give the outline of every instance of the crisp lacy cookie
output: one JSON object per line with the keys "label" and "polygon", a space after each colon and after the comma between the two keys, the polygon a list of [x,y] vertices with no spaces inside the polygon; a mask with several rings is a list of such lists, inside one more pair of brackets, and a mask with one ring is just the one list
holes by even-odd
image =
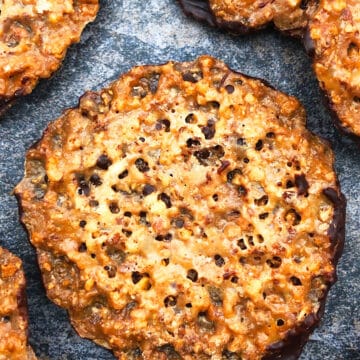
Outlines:
{"label": "crisp lacy cookie", "polygon": [[136,67],[101,92],[88,92],[80,100],[78,107],[67,111],[47,128],[42,139],[29,150],[26,157],[26,174],[15,190],[22,212],[21,218],[37,251],[47,295],[57,304],[68,310],[72,323],[79,334],[113,350],[118,359],[275,359],[279,356],[298,355],[310,332],[319,321],[328,289],[335,280],[335,265],[342,248],[344,233],[345,202],[333,169],[333,154],[328,145],[305,128],[305,110],[296,99],[277,91],[260,81],[232,71],[222,62],[204,55],[193,62]]}
{"label": "crisp lacy cookie", "polygon": [[213,26],[223,28],[235,34],[240,34],[261,28],[271,22],[282,32],[302,38],[306,48],[314,61],[314,70],[321,87],[324,91],[330,108],[333,112],[335,123],[341,130],[359,140],[360,132],[360,2],[356,0],[309,0],[305,1],[279,0],[272,1],[262,0],[179,0],[185,13],[199,20],[204,21]]}
{"label": "crisp lacy cookie", "polygon": [[0,360],[36,360],[35,354],[27,343],[27,330],[28,326],[27,311],[27,305],[25,289],[25,279],[23,270],[21,260],[6,250],[0,247]]}
{"label": "crisp lacy cookie", "polygon": [[346,132],[360,137],[360,2],[357,0],[322,0],[314,16],[309,23],[309,31],[307,39],[311,41],[311,50],[314,57],[314,69],[321,86],[325,91],[331,108],[339,121],[339,126]]}
{"label": "crisp lacy cookie", "polygon": [[59,67],[68,47],[75,42],[79,41],[81,33],[86,24],[94,19],[98,10],[98,0],[80,0],[76,1],[66,0],[0,0],[0,112],[6,109],[15,98],[31,93],[40,78],[48,78]]}
{"label": "crisp lacy cookie", "polygon": [[199,20],[204,21],[212,26],[226,29],[236,34],[241,34],[260,29],[272,23],[277,28],[281,31],[294,35],[300,35],[307,24],[308,18],[314,7],[316,2],[312,0],[235,0],[179,0],[183,9],[186,14]]}

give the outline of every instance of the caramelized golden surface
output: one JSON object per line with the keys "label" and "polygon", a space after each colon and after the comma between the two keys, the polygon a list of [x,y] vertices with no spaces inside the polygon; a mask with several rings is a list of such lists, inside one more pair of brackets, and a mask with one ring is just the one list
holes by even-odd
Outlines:
{"label": "caramelized golden surface", "polygon": [[0,247],[0,360],[35,360],[36,358],[31,348],[27,344],[27,316],[25,286],[25,280],[21,260],[6,250]]}
{"label": "caramelized golden surface", "polygon": [[331,106],[339,118],[342,126],[348,131],[360,137],[360,18],[360,2],[356,0],[322,0],[319,5],[318,9],[309,25],[310,32],[310,36],[314,42],[315,48],[315,56],[314,69],[322,87],[327,93]]}
{"label": "caramelized golden surface", "polygon": [[88,22],[94,19],[98,10],[98,0],[80,0],[76,1],[68,0],[1,0],[0,5],[0,101],[7,101],[13,98],[30,93],[40,78],[47,78],[59,67],[68,47],[73,43],[79,41],[82,30]]}
{"label": "caramelized golden surface", "polygon": [[79,334],[113,350],[118,359],[260,359],[291,333],[295,334],[305,324],[306,332],[311,327],[328,287],[334,280],[333,258],[337,244],[329,235],[335,216],[334,205],[329,194],[340,196],[333,164],[333,155],[327,144],[305,129],[305,111],[296,99],[230,70],[221,61],[205,56],[193,62],[137,67],[100,92],[89,92],[80,99],[79,107],[68,111],[49,126],[40,142],[30,149],[26,158],[26,175],[16,190],[23,212],[22,219],[37,250],[47,294],[57,304],[68,309],[72,322]]}
{"label": "caramelized golden surface", "polygon": [[229,22],[237,22],[248,28],[259,28],[271,22],[273,22],[277,28],[283,31],[297,30],[306,26],[307,18],[306,12],[301,0],[234,0],[209,0],[210,7],[214,14],[220,21]]}

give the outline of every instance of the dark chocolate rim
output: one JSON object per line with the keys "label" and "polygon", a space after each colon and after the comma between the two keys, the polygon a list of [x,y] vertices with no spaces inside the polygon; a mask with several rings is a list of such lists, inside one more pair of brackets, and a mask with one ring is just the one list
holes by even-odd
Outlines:
{"label": "dark chocolate rim", "polygon": [[326,301],[329,290],[337,280],[336,271],[336,267],[343,250],[345,239],[346,200],[345,196],[340,192],[340,185],[337,179],[337,185],[338,191],[333,188],[327,188],[323,190],[323,193],[334,206],[334,212],[333,219],[330,225],[328,232],[332,245],[332,262],[334,266],[334,270],[331,278],[323,295],[319,300],[320,306],[316,313],[308,315],[298,327],[289,331],[285,339],[273,344],[268,347],[269,354],[262,358],[265,360],[296,360],[300,355],[304,346],[308,340],[310,335],[319,324],[325,310]]}
{"label": "dark chocolate rim", "polygon": [[[336,177],[336,189],[330,187],[323,190],[323,195],[333,204],[334,208],[333,218],[329,226],[328,233],[332,247],[331,263],[335,266],[333,271],[322,296],[319,300],[320,305],[318,311],[307,316],[302,323],[295,328],[288,331],[284,339],[272,344],[266,349],[267,354],[263,356],[262,360],[296,360],[300,355],[304,346],[308,340],[310,335],[319,324],[324,313],[328,292],[337,280],[336,267],[343,250],[345,239],[346,203],[346,199],[344,195],[341,191],[340,183],[336,175],[334,163],[332,167]],[[21,199],[22,193],[14,192],[17,201],[19,214],[19,220],[26,233],[30,243],[30,234],[23,220],[24,211]],[[231,69],[226,65],[229,71],[254,80],[260,81],[266,86],[276,91],[281,92],[275,88],[265,80],[257,77],[252,77]],[[311,134],[321,139],[325,146],[331,149],[329,141],[320,137],[309,130],[305,121],[304,128]],[[35,148],[43,139],[49,127],[47,127],[40,138],[29,147],[28,151]],[[87,92],[79,98],[78,105],[63,111],[63,115],[68,111],[79,107],[80,100]],[[69,310],[66,309],[70,318]],[[154,65],[144,65],[148,67]],[[112,86],[110,83],[107,87]],[[157,66],[166,64],[164,63]]]}
{"label": "dark chocolate rim", "polygon": [[214,15],[210,7],[208,0],[178,0],[184,12],[187,16],[192,17],[199,21],[204,22],[213,27],[223,29],[232,33],[236,35],[242,35],[265,28],[268,24],[261,26],[255,28],[249,27],[239,22],[231,21],[225,21],[218,18]]}
{"label": "dark chocolate rim", "polygon": [[[324,313],[328,293],[331,288],[337,281],[336,268],[338,262],[342,254],[345,241],[346,203],[346,198],[341,191],[341,187],[338,179],[336,175],[336,185],[337,191],[333,188],[327,188],[323,190],[323,195],[333,204],[334,208],[333,218],[328,230],[328,235],[330,239],[333,251],[331,261],[334,266],[334,270],[328,283],[327,287],[322,296],[319,300],[320,306],[318,310],[315,314],[309,314],[297,328],[290,330],[284,339],[271,345],[267,349],[269,353],[264,356],[262,360],[294,360],[298,359],[311,334],[319,324]],[[331,149],[331,144],[327,139],[315,134],[307,128],[307,116],[304,127],[312,134],[320,138],[327,147]],[[262,82],[267,86],[279,92],[264,79],[251,77]],[[302,36],[305,46],[306,36],[306,31]],[[333,162],[333,172],[336,174]],[[310,48],[308,53],[311,53],[312,48]],[[350,132],[349,135],[355,135]],[[331,109],[335,115],[337,114]]]}
{"label": "dark chocolate rim", "polygon": [[321,88],[321,91],[323,95],[323,100],[325,105],[328,109],[330,113],[331,117],[331,119],[334,125],[342,134],[351,139],[359,146],[360,146],[360,134],[358,135],[349,128],[350,127],[345,126],[339,116],[334,107],[334,105],[327,91],[326,90]]}
{"label": "dark chocolate rim", "polygon": [[213,27],[225,30],[235,35],[243,35],[258,31],[268,27],[272,27],[278,30],[282,33],[294,37],[301,38],[304,28],[297,28],[286,30],[281,30],[277,28],[273,21],[264,24],[256,27],[247,26],[240,22],[234,21],[227,21],[216,17],[212,11],[209,4],[209,0],[178,0],[182,9],[186,15],[195,19],[199,21],[204,22]]}
{"label": "dark chocolate rim", "polygon": [[[321,92],[322,92],[324,104],[329,110],[333,124],[342,134],[351,139],[360,146],[360,134],[358,135],[354,132],[348,127],[344,125],[338,114],[335,109],[334,105],[329,95],[328,91],[320,86]],[[310,35],[310,30],[308,25],[304,31],[302,38],[302,42],[306,52],[310,58],[313,62],[313,72],[317,78],[314,70],[314,66],[316,59],[315,49],[316,49],[314,42]],[[318,79],[319,85],[320,85],[320,81]]]}

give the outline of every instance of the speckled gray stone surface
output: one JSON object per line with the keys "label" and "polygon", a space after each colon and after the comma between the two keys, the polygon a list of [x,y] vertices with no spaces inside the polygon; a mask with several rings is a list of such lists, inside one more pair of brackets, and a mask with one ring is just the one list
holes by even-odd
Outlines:
{"label": "speckled gray stone surface", "polygon": [[103,0],[97,20],[87,28],[83,35],[81,43],[72,47],[62,67],[51,80],[42,81],[31,95],[18,101],[0,121],[0,244],[7,247],[23,259],[28,282],[27,292],[30,310],[30,342],[40,359],[90,359],[114,359],[112,354],[89,341],[80,339],[69,324],[66,313],[50,302],[45,296],[37,265],[34,251],[18,221],[17,203],[11,192],[22,176],[24,152],[39,137],[49,121],[58,117],[65,108],[75,106],[78,98],[85,90],[99,89],[136,64],[163,63],[170,59],[181,61],[193,59],[201,54],[209,54],[224,60],[234,69],[250,75],[265,79],[275,87],[299,98],[307,109],[309,129],[330,140],[336,153],[336,167],[343,190],[348,200],[347,213],[347,231],[345,249],[338,268],[338,282],[330,292],[323,320],[304,349],[301,359],[352,360],[360,359],[360,151],[354,142],[339,135],[333,126],[328,112],[323,105],[317,82],[312,72],[310,61],[297,41],[268,30],[244,37],[234,37],[185,18],[175,0]]}

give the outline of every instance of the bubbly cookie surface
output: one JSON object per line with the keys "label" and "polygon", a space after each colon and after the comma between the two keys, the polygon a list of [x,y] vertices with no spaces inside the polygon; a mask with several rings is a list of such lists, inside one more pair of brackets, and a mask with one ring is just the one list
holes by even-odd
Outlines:
{"label": "bubbly cookie surface", "polygon": [[47,294],[57,304],[68,309],[72,323],[80,335],[111,349],[119,359],[249,359],[274,358],[290,347],[297,353],[318,319],[328,289],[335,279],[335,259],[340,252],[343,235],[344,203],[333,168],[333,154],[328,145],[305,128],[305,110],[296,99],[277,91],[261,82],[230,70],[224,63],[206,55],[192,62],[136,67],[101,92],[88,92],[80,100],[79,105],[50,124],[43,137],[26,155],[26,176],[15,189],[22,211],[22,219],[37,250]]}
{"label": "bubbly cookie surface", "polygon": [[348,132],[360,137],[360,2],[356,0],[339,0],[335,1],[325,0],[321,0],[317,10],[309,25],[309,33],[313,42],[314,52],[314,69],[321,86],[325,91],[328,97],[331,108],[335,111],[340,121],[341,127]]}
{"label": "bubbly cookie surface", "polygon": [[36,358],[31,348],[27,344],[27,329],[28,325],[27,314],[26,296],[25,291],[25,280],[21,260],[6,250],[0,247],[0,360],[35,360]]}
{"label": "bubbly cookie surface", "polygon": [[40,78],[47,78],[59,67],[68,47],[73,43],[79,41],[82,30],[88,22],[94,19],[98,10],[98,0],[80,0],[76,1],[68,0],[1,0],[0,5],[0,110],[6,108],[13,99],[31,92]]}
{"label": "bubbly cookie surface", "polygon": [[312,0],[307,1],[299,0],[236,0],[180,0],[181,5],[186,13],[200,20],[206,21],[212,25],[224,28],[234,33],[245,33],[262,28],[272,23],[281,31],[295,35],[301,35],[306,25],[310,14],[316,2]]}

